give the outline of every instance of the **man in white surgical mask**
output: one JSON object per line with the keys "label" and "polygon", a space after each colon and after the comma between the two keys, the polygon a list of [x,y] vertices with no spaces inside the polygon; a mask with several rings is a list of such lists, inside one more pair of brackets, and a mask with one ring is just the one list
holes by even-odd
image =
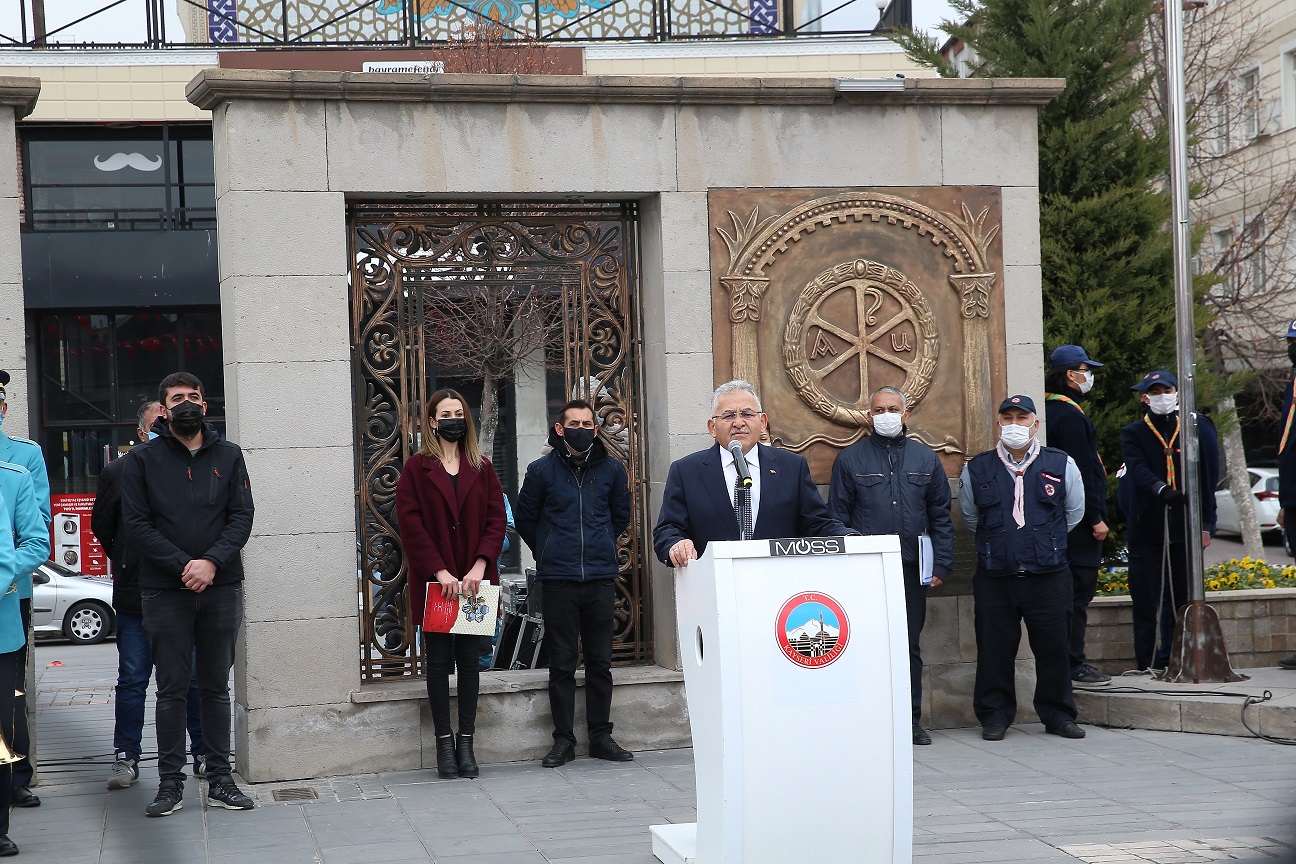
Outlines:
{"label": "man in white surgical mask", "polygon": [[[1190,574],[1187,550],[1187,513],[1181,449],[1181,415],[1176,375],[1167,370],[1154,370],[1129,389],[1139,393],[1145,409],[1144,416],[1122,428],[1121,453],[1125,468],[1118,495],[1126,512],[1135,659],[1139,670],[1163,671],[1169,662],[1176,611],[1189,600],[1189,578],[1201,579],[1201,574]],[[1216,513],[1214,492],[1219,478],[1218,437],[1209,418],[1189,412],[1197,421],[1202,535],[1193,541],[1208,546],[1215,529]]]}
{"label": "man in white surgical mask", "polygon": [[[896,387],[884,386],[870,394],[871,435],[843,449],[837,456],[831,475],[829,508],[835,518],[864,535],[896,535],[900,536],[909,640],[913,744],[930,745],[930,734],[920,726],[922,661],[918,642],[925,620],[927,587],[939,587],[952,569],[954,561],[949,481],[936,453],[924,443],[906,437],[905,426],[910,414],[907,396]],[[930,537],[933,562],[930,581],[925,583],[920,568],[920,536]]]}
{"label": "man in white surgical mask", "polygon": [[985,741],[1001,741],[1016,717],[1016,659],[1023,620],[1034,652],[1037,682],[1032,703],[1047,733],[1070,739],[1085,738],[1085,731],[1074,722],[1077,715],[1072,688],[1068,624],[1073,585],[1067,561],[1067,536],[1082,520],[1085,509],[1085,490],[1079,468],[1063,450],[1042,446],[1036,438],[1039,423],[1034,402],[1028,395],[1013,395],[1004,400],[998,409],[999,445],[970,459],[962,471],[959,504],[966,525],[975,535],[977,567],[973,582],[977,662],[973,704]]}

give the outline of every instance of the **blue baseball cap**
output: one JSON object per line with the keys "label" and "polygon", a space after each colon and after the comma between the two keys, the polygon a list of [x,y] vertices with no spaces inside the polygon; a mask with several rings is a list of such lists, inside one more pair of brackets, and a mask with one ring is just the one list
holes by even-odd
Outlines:
{"label": "blue baseball cap", "polygon": [[1291,339],[1296,338],[1296,318],[1293,318],[1290,322],[1286,334],[1286,338]]}
{"label": "blue baseball cap", "polygon": [[1131,391],[1146,392],[1153,386],[1159,384],[1175,388],[1178,386],[1177,378],[1172,372],[1165,370],[1156,370],[1145,375],[1143,379],[1130,387]]}
{"label": "blue baseball cap", "polygon": [[1002,413],[1007,410],[1014,408],[1022,410],[1032,414],[1037,413],[1033,400],[1029,396],[1021,395],[1014,395],[1006,398],[1000,405],[997,413]]}
{"label": "blue baseball cap", "polygon": [[1101,368],[1103,364],[1089,357],[1082,346],[1068,344],[1059,346],[1049,356],[1049,366],[1056,367],[1084,363],[1094,368]]}

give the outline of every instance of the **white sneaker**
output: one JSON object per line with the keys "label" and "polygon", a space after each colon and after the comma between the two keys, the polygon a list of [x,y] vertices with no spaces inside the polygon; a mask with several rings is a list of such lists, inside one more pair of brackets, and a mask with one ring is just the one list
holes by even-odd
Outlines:
{"label": "white sneaker", "polygon": [[127,789],[137,781],[139,774],[136,760],[126,757],[122,753],[122,758],[118,758],[112,765],[112,773],[107,783],[108,789]]}

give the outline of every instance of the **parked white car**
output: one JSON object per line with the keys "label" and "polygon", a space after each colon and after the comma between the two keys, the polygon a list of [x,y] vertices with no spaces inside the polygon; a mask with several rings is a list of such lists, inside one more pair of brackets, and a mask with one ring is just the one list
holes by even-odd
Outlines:
{"label": "parked white car", "polygon": [[112,606],[112,582],[110,577],[89,577],[51,561],[45,561],[33,575],[34,585],[32,608],[33,628],[37,636],[62,636],[75,644],[94,644],[102,641],[114,631],[115,618]]}
{"label": "parked white car", "polygon": [[[1279,510],[1278,495],[1278,472],[1276,468],[1247,468],[1254,500],[1254,507],[1261,532],[1278,536],[1281,530],[1277,523],[1277,515]],[[1217,533],[1240,535],[1240,522],[1237,507],[1230,490],[1222,483],[1216,494],[1217,516]]]}

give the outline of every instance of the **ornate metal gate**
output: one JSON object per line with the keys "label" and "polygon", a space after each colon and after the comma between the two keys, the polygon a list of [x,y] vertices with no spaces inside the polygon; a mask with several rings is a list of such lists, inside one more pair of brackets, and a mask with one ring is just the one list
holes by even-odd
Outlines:
{"label": "ornate metal gate", "polygon": [[440,305],[486,281],[515,280],[529,291],[543,291],[561,324],[561,342],[548,360],[563,369],[566,392],[593,402],[610,452],[626,466],[635,502],[633,522],[621,539],[614,659],[623,665],[652,659],[645,544],[647,491],[645,443],[640,435],[641,398],[639,314],[635,276],[637,211],[634,203],[548,204],[483,203],[447,205],[352,205],[348,216],[351,270],[353,395],[356,451],[358,564],[362,680],[423,675],[423,659],[407,618],[407,568],[396,523],[395,488],[404,460],[415,451],[414,433],[425,396],[436,389],[437,358],[428,356],[427,335]]}

